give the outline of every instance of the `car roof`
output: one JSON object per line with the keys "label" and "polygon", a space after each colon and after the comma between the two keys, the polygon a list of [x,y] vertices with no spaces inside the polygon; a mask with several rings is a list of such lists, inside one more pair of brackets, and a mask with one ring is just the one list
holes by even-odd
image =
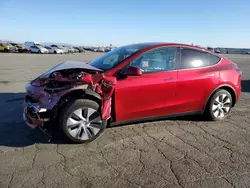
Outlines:
{"label": "car roof", "polygon": [[190,47],[200,49],[204,49],[204,48],[197,46],[180,43],[176,43],[164,42],[146,42],[144,43],[136,43],[128,45],[126,46],[136,46],[147,47],[151,47],[166,46],[177,46]]}
{"label": "car roof", "polygon": [[219,55],[214,53],[209,50],[208,49],[197,46],[187,44],[179,43],[162,42],[146,42],[144,43],[137,43],[129,45],[125,45],[128,46],[136,46],[141,48],[141,50],[146,50],[155,48],[159,47],[170,46],[174,46],[183,47],[192,48],[198,50],[199,50],[213,54],[220,57]]}

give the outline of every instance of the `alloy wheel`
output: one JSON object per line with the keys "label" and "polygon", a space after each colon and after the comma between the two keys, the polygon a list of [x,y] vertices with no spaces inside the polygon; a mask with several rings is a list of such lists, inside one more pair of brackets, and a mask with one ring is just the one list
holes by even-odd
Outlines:
{"label": "alloy wheel", "polygon": [[88,140],[92,138],[100,132],[102,123],[102,120],[99,112],[92,108],[83,107],[85,108],[80,108],[76,110],[68,117],[66,125],[67,129],[69,134],[76,139],[81,140]]}
{"label": "alloy wheel", "polygon": [[229,112],[231,107],[232,101],[231,101],[230,97],[225,94],[220,94],[220,95],[216,97],[214,101],[212,106],[212,110],[214,117],[218,118],[222,118],[226,116]]}

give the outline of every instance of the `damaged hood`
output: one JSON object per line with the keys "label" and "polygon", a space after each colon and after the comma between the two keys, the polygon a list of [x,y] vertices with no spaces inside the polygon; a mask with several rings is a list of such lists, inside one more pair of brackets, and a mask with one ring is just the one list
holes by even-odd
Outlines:
{"label": "damaged hood", "polygon": [[59,64],[54,67],[45,73],[40,76],[40,78],[48,78],[53,72],[61,70],[70,69],[82,69],[95,71],[99,72],[103,72],[103,70],[97,68],[93,66],[92,66],[86,62],[82,61],[67,61],[63,63],[61,63]]}

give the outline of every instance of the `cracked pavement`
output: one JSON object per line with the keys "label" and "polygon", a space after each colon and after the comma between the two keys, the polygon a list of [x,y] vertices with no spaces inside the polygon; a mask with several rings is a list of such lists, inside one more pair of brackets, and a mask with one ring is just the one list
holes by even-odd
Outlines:
{"label": "cracked pavement", "polygon": [[37,76],[49,68],[63,60],[70,59],[78,60],[82,59],[91,60],[101,54],[88,52],[84,54],[62,55],[14,54],[0,54],[0,61],[1,65],[0,78],[0,188],[14,188],[18,187],[29,188],[49,188],[76,187],[87,188],[96,187],[108,188],[112,187],[147,188],[161,187],[178,188],[245,188],[250,187],[250,96],[250,56],[244,55],[226,55],[243,69],[242,93],[239,103],[235,106],[227,119],[221,122],[205,122],[198,116],[182,117],[165,120],[134,124],[109,128],[105,130],[101,137],[91,143],[79,145],[67,144],[58,140],[52,143],[46,143],[43,136],[39,131],[28,128],[22,121],[22,101],[24,94],[24,86],[32,78]]}

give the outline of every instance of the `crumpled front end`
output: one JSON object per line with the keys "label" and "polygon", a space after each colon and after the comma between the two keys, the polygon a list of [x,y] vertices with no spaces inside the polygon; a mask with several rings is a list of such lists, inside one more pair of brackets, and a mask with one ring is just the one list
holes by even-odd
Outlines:
{"label": "crumpled front end", "polygon": [[26,94],[24,102],[24,107],[23,118],[27,125],[33,128],[38,126],[43,127],[45,122],[49,121],[57,117],[59,108],[61,104],[66,102],[70,100],[71,94],[77,91],[90,91],[95,93],[101,97],[101,112],[103,120],[107,120],[111,115],[111,101],[116,82],[116,77],[106,77],[101,71],[94,68],[92,69],[88,64],[85,68],[85,65],[82,61],[79,66],[79,62],[70,62],[72,63],[60,64],[58,65],[36,79],[34,80],[26,86]]}
{"label": "crumpled front end", "polygon": [[59,103],[61,98],[68,93],[75,90],[84,90],[88,88],[88,84],[85,84],[78,86],[71,87],[71,88],[60,91],[58,91],[54,93],[51,91],[47,91],[47,87],[39,87],[28,84],[26,88],[27,93],[24,100],[24,107],[23,118],[27,125],[33,128],[37,126],[43,127],[44,126],[44,122],[50,121],[52,119],[56,117]]}

